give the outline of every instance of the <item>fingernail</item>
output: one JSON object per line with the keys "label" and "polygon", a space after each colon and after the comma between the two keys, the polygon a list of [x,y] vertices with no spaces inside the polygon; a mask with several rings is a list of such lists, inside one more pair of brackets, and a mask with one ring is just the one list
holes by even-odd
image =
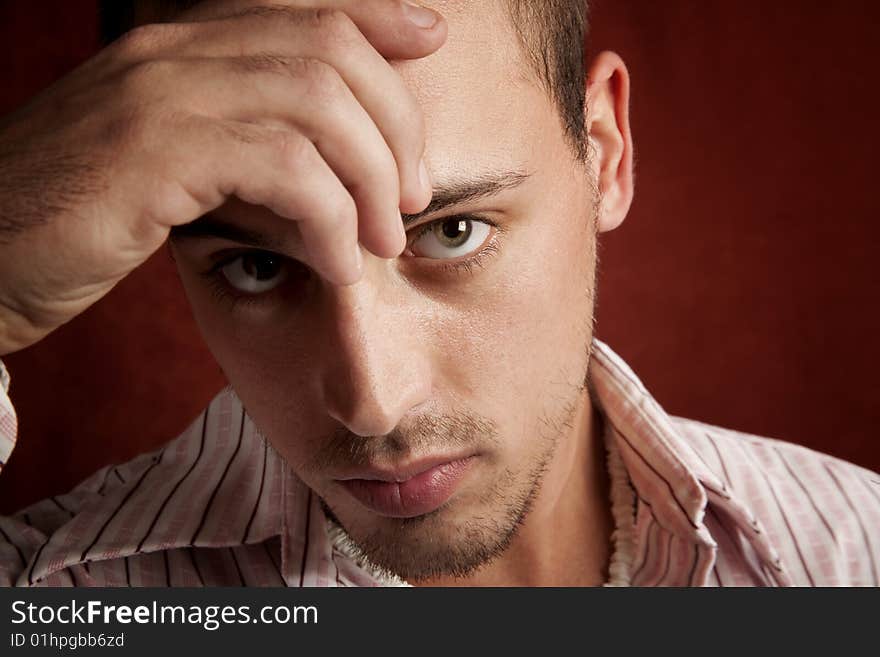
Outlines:
{"label": "fingernail", "polygon": [[415,3],[404,0],[403,4],[404,12],[408,20],[418,27],[425,29],[431,28],[437,23],[438,17],[436,13]]}
{"label": "fingernail", "polygon": [[424,159],[420,161],[419,170],[419,175],[420,183],[425,190],[432,192],[433,190],[431,178],[426,165]]}

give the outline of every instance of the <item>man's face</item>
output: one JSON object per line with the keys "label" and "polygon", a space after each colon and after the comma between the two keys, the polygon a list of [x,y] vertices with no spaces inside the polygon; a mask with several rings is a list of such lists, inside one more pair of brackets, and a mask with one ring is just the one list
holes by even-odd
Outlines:
{"label": "man's face", "polygon": [[[557,108],[531,75],[501,1],[431,2],[449,22],[449,40],[434,56],[395,66],[420,101],[427,125],[427,160],[437,190],[475,188],[491,192],[415,220],[408,228],[409,246],[402,257],[388,261],[365,254],[364,279],[349,287],[334,287],[311,273],[294,224],[262,210],[231,202],[217,213],[223,219],[272,236],[305,265],[272,259],[224,239],[188,240],[174,247],[180,272],[205,339],[257,426],[300,478],[317,493],[348,534],[374,562],[410,579],[468,573],[507,546],[541,485],[560,473],[558,454],[573,437],[570,422],[585,400],[584,385],[590,340],[595,259],[595,197],[591,172],[576,160],[564,136]],[[234,298],[225,271],[238,281],[255,274],[266,291],[256,296]],[[400,485],[375,480],[405,477],[425,471]],[[217,261],[231,263],[203,276]]]}

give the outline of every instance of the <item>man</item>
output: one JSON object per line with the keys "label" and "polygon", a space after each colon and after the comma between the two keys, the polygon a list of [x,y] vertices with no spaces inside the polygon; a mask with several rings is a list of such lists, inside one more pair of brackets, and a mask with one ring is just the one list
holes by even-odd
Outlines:
{"label": "man", "polygon": [[[68,495],[50,499],[0,522],[2,581],[22,585],[598,585],[877,585],[880,556],[880,476],[798,447],[668,417],[610,348],[592,339],[597,235],[621,223],[632,199],[632,146],[627,116],[629,81],[623,61],[607,51],[584,64],[586,8],[579,0],[450,0],[419,7],[403,1],[290,3],[270,8],[245,0],[202,3],[169,23],[138,28],[45,93],[3,128],[4,170],[17,174],[0,196],[0,355],[28,346],[87,307],[158,248],[167,236],[198,323],[231,385],[182,436],[155,453],[100,471]],[[0,428],[10,452],[15,433],[13,410],[6,399]]]}

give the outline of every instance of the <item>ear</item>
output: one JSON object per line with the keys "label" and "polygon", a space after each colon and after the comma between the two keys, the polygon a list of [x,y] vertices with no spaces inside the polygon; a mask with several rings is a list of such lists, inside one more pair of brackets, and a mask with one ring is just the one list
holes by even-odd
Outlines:
{"label": "ear", "polygon": [[587,125],[593,172],[596,178],[601,201],[599,210],[598,227],[600,232],[610,231],[620,225],[626,216],[632,201],[633,193],[633,149],[628,110],[630,86],[629,74],[623,60],[615,53],[605,51],[598,54],[588,68],[586,95]]}

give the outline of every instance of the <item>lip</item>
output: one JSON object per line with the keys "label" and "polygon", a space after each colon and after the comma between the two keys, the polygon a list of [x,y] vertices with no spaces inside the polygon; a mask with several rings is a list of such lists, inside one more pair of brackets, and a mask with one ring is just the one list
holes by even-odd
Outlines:
{"label": "lip", "polygon": [[361,505],[379,515],[395,518],[410,518],[430,513],[446,503],[456,490],[475,460],[475,455],[461,458],[437,458],[426,460],[393,470],[369,469],[348,475],[337,480]]}

